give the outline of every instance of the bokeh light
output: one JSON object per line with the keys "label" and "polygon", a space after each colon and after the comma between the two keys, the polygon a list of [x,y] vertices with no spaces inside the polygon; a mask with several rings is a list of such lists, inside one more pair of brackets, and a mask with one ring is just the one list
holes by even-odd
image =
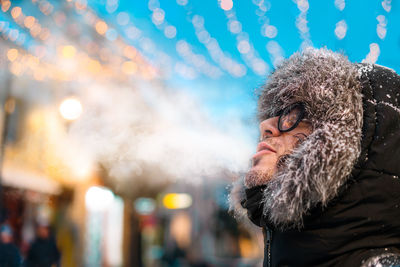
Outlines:
{"label": "bokeh light", "polygon": [[72,121],[78,119],[82,113],[83,109],[81,104],[79,100],[75,98],[71,97],[64,100],[62,102],[59,107],[59,111],[62,117],[68,121]]}
{"label": "bokeh light", "polygon": [[12,62],[16,60],[18,56],[18,54],[19,54],[17,49],[13,48],[11,50],[10,48],[7,52],[7,56],[8,60],[10,60]]}
{"label": "bokeh light", "polygon": [[231,0],[221,0],[220,5],[223,10],[228,11],[232,9],[233,7],[233,1]]}
{"label": "bokeh light", "polygon": [[12,7],[11,14],[14,19],[15,19],[19,17],[21,15],[22,11],[20,7],[14,7],[13,9]]}
{"label": "bokeh light", "polygon": [[65,58],[73,58],[75,56],[76,52],[76,51],[75,47],[71,45],[66,45],[68,46],[63,46],[62,49],[62,56]]}
{"label": "bokeh light", "polygon": [[100,212],[105,210],[111,205],[113,200],[114,200],[114,195],[111,190],[107,188],[99,186],[91,186],[87,191],[85,195],[85,201],[87,209],[93,212]]}
{"label": "bokeh light", "polygon": [[98,21],[95,26],[96,30],[100,35],[104,35],[107,31],[108,28],[107,24],[103,21]]}

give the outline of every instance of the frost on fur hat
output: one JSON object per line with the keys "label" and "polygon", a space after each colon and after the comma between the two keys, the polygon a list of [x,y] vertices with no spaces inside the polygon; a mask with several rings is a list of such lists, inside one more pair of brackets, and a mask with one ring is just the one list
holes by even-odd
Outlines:
{"label": "frost on fur hat", "polygon": [[357,67],[344,56],[326,49],[309,49],[293,55],[279,66],[270,76],[266,84],[262,89],[258,105],[258,116],[260,121],[276,115],[278,111],[291,104],[298,102],[304,103],[308,119],[311,121],[313,131],[306,140],[295,149],[286,162],[286,167],[276,173],[264,192],[264,213],[274,226],[281,228],[301,227],[304,214],[318,204],[324,206],[338,194],[338,190],[347,180],[360,153],[361,132],[363,115],[361,87]]}

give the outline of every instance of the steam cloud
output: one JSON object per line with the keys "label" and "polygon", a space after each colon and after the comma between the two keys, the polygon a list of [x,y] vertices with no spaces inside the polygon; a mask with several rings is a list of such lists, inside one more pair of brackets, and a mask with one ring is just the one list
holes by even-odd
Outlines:
{"label": "steam cloud", "polygon": [[[211,123],[206,113],[199,104],[187,94],[180,92],[168,92],[158,89],[142,87],[141,91],[130,88],[109,89],[104,87],[90,88],[81,97],[84,108],[84,113],[80,119],[71,126],[70,133],[73,138],[80,141],[82,149],[91,153],[91,157],[97,161],[101,162],[107,167],[110,177],[117,179],[133,179],[141,175],[143,171],[143,166],[154,166],[170,177],[178,179],[190,179],[195,182],[224,170],[235,172],[244,171],[248,166],[250,156],[254,149],[248,128],[242,124],[239,118],[232,118],[225,127],[218,127]],[[160,177],[151,177],[154,183]]]}

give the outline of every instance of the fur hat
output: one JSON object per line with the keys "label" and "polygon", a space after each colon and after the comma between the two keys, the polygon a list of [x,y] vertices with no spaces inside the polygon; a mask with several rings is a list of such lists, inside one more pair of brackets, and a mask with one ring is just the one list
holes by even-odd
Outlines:
{"label": "fur hat", "polygon": [[[260,121],[272,117],[285,107],[297,102],[304,102],[307,118],[311,123],[313,131],[304,142],[294,149],[285,162],[286,167],[278,171],[266,186],[263,199],[264,214],[275,227],[284,228],[301,227],[303,222],[303,216],[312,208],[318,205],[325,206],[337,195],[340,188],[347,180],[360,153],[360,149],[363,115],[363,109],[361,89],[358,70],[344,55],[325,49],[317,49],[309,48],[293,55],[279,66],[270,76],[267,82],[262,89],[258,104],[258,117]],[[243,211],[239,211],[236,202],[236,214],[243,214]],[[235,188],[234,192],[244,190]]]}

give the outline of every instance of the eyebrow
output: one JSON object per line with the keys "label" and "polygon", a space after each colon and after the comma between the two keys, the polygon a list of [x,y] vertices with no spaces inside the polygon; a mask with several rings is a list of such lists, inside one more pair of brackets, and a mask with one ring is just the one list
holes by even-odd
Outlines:
{"label": "eyebrow", "polygon": [[309,136],[304,133],[300,132],[301,133],[297,133],[292,136],[302,135],[306,138]]}

